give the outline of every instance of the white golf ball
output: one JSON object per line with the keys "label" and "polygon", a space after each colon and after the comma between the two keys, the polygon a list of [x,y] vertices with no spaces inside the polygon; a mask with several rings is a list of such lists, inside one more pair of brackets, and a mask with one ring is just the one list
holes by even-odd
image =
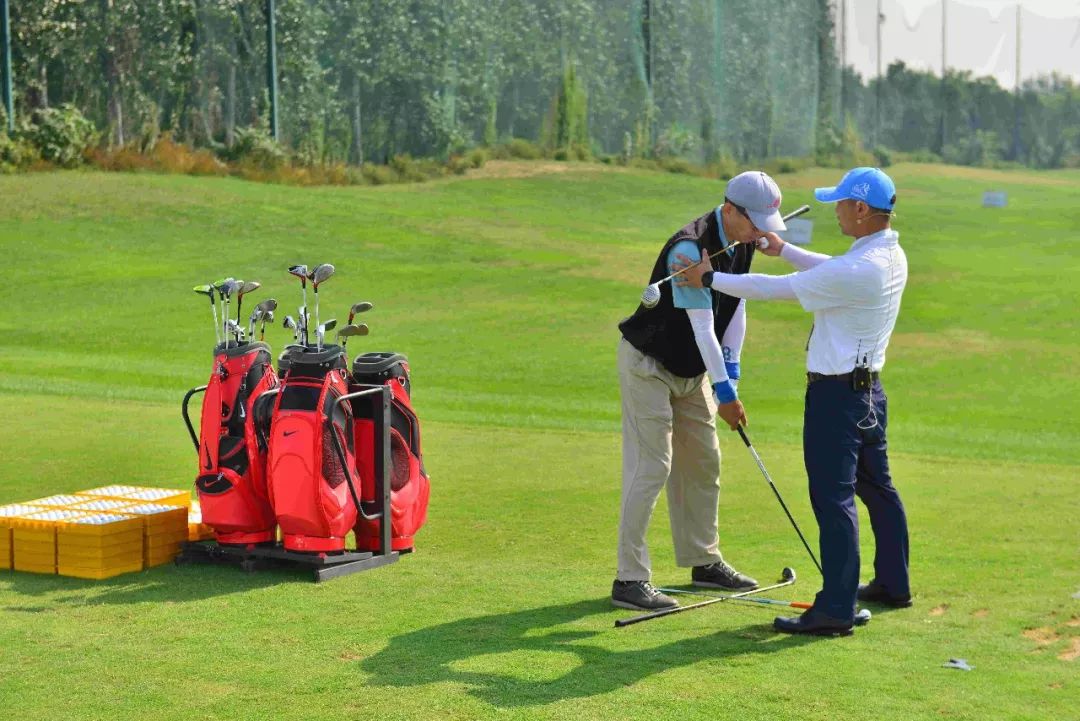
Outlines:
{"label": "white golf ball", "polygon": [[758,245],[760,249],[764,249],[768,247],[769,241],[767,237],[763,237],[758,240]]}

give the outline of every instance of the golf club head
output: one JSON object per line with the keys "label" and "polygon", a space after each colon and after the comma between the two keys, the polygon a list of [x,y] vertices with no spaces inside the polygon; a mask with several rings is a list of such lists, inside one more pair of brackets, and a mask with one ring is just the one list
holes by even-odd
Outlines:
{"label": "golf club head", "polygon": [[643,292],[641,298],[641,304],[646,308],[650,309],[655,307],[658,303],[661,297],[660,289],[658,284],[654,283],[649,285]]}
{"label": "golf club head", "polygon": [[269,322],[273,323],[274,319],[274,310],[269,310],[262,313],[262,319],[264,325]]}
{"label": "golf club head", "polygon": [[340,338],[345,338],[359,336],[365,336],[369,334],[369,327],[365,324],[361,324],[357,325],[349,324],[340,329],[336,335]]}
{"label": "golf club head", "polygon": [[241,287],[238,290],[238,295],[242,297],[242,296],[247,294],[261,287],[261,283],[254,281],[248,281],[243,283]]}
{"label": "golf club head", "polygon": [[295,265],[288,268],[289,273],[301,279],[302,283],[306,286],[306,282],[308,277],[308,270],[306,265]]}
{"label": "golf club head", "polygon": [[319,265],[310,272],[309,278],[316,289],[320,284],[334,275],[336,269],[333,264],[325,263]]}
{"label": "golf club head", "polygon": [[794,582],[796,578],[796,574],[793,568],[789,567],[782,568],[781,580],[785,582]]}
{"label": "golf club head", "polygon": [[259,303],[256,307],[257,310],[264,314],[276,310],[278,304],[276,299],[270,298]]}
{"label": "golf club head", "polygon": [[350,313],[354,315],[360,313],[369,311],[373,308],[373,304],[370,302],[364,301],[354,304],[350,309]]}
{"label": "golf club head", "polygon": [[321,324],[321,327],[325,330],[323,331],[328,331],[333,330],[336,326],[336,319],[331,319]]}
{"label": "golf club head", "polygon": [[212,296],[214,290],[213,286],[207,284],[205,285],[199,285],[194,287],[193,291],[199,294],[210,296]]}
{"label": "golf club head", "polygon": [[291,315],[287,315],[283,321],[283,327],[288,329],[289,327],[295,331],[298,327],[296,322]]}

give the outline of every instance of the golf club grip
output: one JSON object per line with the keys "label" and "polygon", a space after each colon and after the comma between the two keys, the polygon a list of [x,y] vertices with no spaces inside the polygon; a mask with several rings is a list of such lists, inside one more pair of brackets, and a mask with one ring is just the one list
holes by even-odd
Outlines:
{"label": "golf club grip", "polygon": [[751,447],[751,443],[747,435],[744,430],[743,426],[741,425],[737,425],[736,429],[741,438],[746,446],[749,448]]}
{"label": "golf club grip", "polygon": [[783,215],[783,220],[786,221],[792,219],[809,211],[811,206],[807,205],[804,205],[800,207],[784,216]]}

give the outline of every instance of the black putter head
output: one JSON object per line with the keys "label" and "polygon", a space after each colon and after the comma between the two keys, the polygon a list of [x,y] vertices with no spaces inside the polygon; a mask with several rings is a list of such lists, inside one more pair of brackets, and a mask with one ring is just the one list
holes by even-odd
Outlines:
{"label": "black putter head", "polygon": [[784,567],[782,573],[781,580],[787,582],[794,582],[796,578],[796,574],[793,568],[789,567]]}

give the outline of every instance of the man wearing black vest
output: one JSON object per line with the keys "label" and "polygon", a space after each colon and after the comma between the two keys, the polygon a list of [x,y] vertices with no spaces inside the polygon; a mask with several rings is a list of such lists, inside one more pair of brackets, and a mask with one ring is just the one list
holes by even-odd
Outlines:
{"label": "man wearing black vest", "polygon": [[[692,568],[691,579],[696,586],[742,591],[757,588],[757,582],[726,564],[719,550],[718,521],[720,454],[713,416],[718,415],[733,429],[747,418],[736,392],[740,354],[746,326],[745,302],[726,294],[677,286],[669,282],[660,285],[660,300],[652,309],[641,305],[633,315],[622,322],[618,356],[623,425],[623,462],[617,574],[612,591],[612,604],[622,608],[653,610],[676,606],[676,601],[653,587],[645,532],[661,489],[666,485],[671,526],[677,566]],[[728,183],[723,204],[683,227],[661,249],[649,279],[651,284],[670,274],[678,255],[701,259],[704,253],[719,253],[712,262],[726,273],[748,273],[757,240],[766,232],[786,229],[779,213],[781,194],[775,182],[765,173],[753,171],[740,174]]]}

